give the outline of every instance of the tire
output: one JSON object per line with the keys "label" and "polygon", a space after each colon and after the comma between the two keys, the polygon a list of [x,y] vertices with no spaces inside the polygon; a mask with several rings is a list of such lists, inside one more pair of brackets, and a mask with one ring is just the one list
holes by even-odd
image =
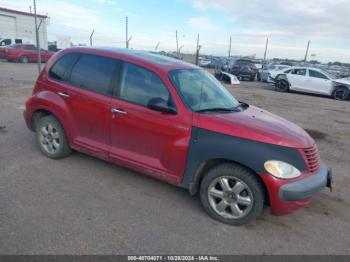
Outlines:
{"label": "tire", "polygon": [[344,101],[349,99],[350,93],[349,89],[346,87],[342,86],[340,87],[336,87],[334,91],[333,92],[333,98],[337,100]]}
{"label": "tire", "polygon": [[29,63],[29,58],[26,56],[24,55],[20,57],[19,60],[20,63]]}
{"label": "tire", "polygon": [[36,126],[37,141],[40,149],[43,154],[49,158],[54,159],[60,159],[66,157],[71,154],[71,149],[68,143],[66,135],[64,130],[60,122],[52,115],[48,115],[43,117],[39,119],[35,126]]}
{"label": "tire", "polygon": [[255,76],[251,76],[249,79],[250,81],[254,81],[255,80]]}
{"label": "tire", "polygon": [[289,84],[286,80],[282,79],[283,80],[278,80],[275,84],[276,91],[283,92],[288,92],[289,90]]}
{"label": "tire", "polygon": [[257,81],[261,81],[261,77],[259,72],[257,75]]}
{"label": "tire", "polygon": [[[249,222],[258,216],[262,212],[264,205],[264,189],[262,184],[252,172],[239,165],[226,163],[227,164],[221,164],[209,170],[205,175],[200,186],[200,198],[205,211],[213,218],[224,223],[232,225],[242,225]],[[229,190],[224,190],[225,188]]]}

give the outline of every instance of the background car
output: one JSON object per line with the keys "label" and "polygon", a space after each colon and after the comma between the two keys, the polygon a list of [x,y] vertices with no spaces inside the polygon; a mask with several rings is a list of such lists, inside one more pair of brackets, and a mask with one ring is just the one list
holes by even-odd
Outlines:
{"label": "background car", "polygon": [[293,68],[290,72],[277,75],[275,80],[275,86],[278,91],[286,92],[290,90],[323,95],[331,96],[335,99],[340,100],[348,100],[350,96],[350,79],[338,79],[334,77],[334,76],[323,70],[315,68],[299,67],[297,68]]}
{"label": "background car", "polygon": [[[36,46],[32,45],[31,45],[14,44],[4,49],[4,58],[11,62],[18,62],[23,63],[36,62],[37,60],[37,50]],[[40,50],[41,60],[43,62],[47,62],[49,59],[55,52],[47,51],[42,49]]]}
{"label": "background car", "polygon": [[[260,80],[266,82],[274,82],[273,79],[274,78],[276,77],[277,73],[281,71],[282,70],[290,68],[290,66],[289,65],[275,64],[270,64],[266,66],[260,71]],[[272,76],[272,78],[269,77]]]}
{"label": "background car", "polygon": [[253,61],[248,59],[238,59],[230,70],[229,72],[236,76],[241,80],[246,79],[250,79],[248,80],[253,81],[255,78],[257,74],[257,69]]}

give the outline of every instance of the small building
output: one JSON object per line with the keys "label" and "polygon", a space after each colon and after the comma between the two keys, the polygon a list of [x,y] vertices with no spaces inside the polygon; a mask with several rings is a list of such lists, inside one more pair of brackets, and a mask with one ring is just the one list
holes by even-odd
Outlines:
{"label": "small building", "polygon": [[[24,39],[29,40],[36,45],[35,24],[34,14],[32,13],[15,10],[0,7],[0,39]],[[39,39],[40,47],[44,49],[48,49],[47,34],[47,16],[38,14],[37,16],[38,26],[40,23],[39,34]]]}

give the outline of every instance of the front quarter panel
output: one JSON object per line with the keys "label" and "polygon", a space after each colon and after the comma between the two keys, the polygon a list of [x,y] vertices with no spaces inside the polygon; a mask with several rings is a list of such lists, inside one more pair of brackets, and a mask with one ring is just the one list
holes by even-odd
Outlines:
{"label": "front quarter panel", "polygon": [[242,165],[252,170],[258,174],[265,174],[264,163],[268,160],[279,160],[290,164],[302,171],[306,170],[305,162],[297,149],[259,142],[255,141],[222,134],[207,130],[195,127],[193,129],[188,155],[188,159],[182,184],[183,187],[189,189],[191,193],[195,193],[196,189],[194,189],[198,184],[197,178],[198,171],[203,164],[210,160],[221,160],[234,162]]}

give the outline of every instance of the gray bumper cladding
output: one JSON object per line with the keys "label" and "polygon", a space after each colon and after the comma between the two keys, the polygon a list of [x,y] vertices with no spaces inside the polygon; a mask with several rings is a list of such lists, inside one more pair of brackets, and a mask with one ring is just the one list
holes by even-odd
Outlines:
{"label": "gray bumper cladding", "polygon": [[327,168],[323,162],[320,163],[320,169],[317,173],[299,181],[281,186],[279,193],[280,198],[285,201],[292,201],[306,199],[312,196],[317,193],[325,187],[331,188],[332,178],[331,171]]}

